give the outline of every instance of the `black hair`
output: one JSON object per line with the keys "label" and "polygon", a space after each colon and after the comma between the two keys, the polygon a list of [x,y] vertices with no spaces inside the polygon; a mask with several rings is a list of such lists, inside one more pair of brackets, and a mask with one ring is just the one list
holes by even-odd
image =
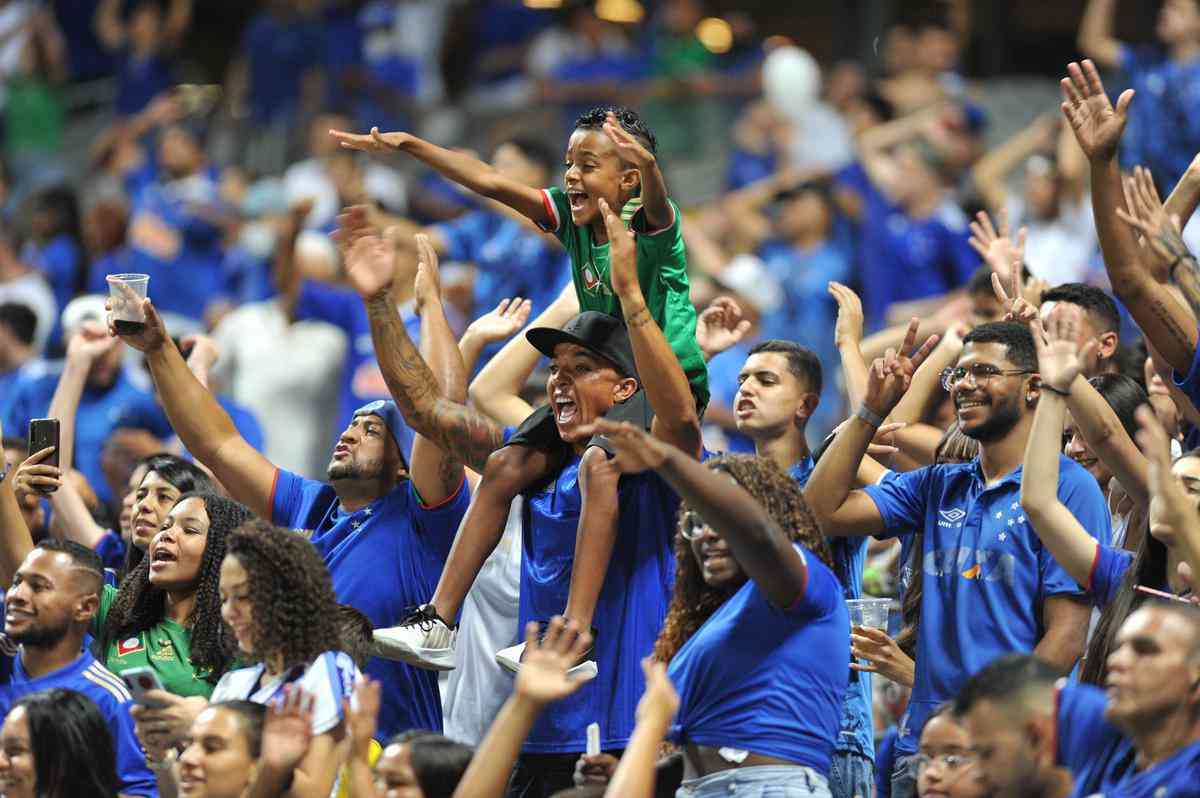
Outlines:
{"label": "black hair", "polygon": [[1006,358],[1019,368],[1031,372],[1037,372],[1037,357],[1031,332],[1025,325],[1015,322],[1002,321],[982,324],[972,329],[963,339],[964,346],[973,343],[995,343],[1003,345],[1006,349]]}
{"label": "black hair", "polygon": [[1149,404],[1148,394],[1136,380],[1121,374],[1112,373],[1095,376],[1088,381],[1102,396],[1117,416],[1123,428],[1131,439],[1135,439],[1140,426],[1135,417],[1136,410],[1141,406]]}
{"label": "black hair", "polygon": [[77,250],[72,276],[73,294],[79,294],[85,292],[87,280],[87,272],[83,249],[83,239],[79,201],[74,190],[67,186],[61,185],[44,189],[34,196],[32,201],[34,210],[48,214],[51,219],[49,237],[54,238],[61,235],[66,235],[73,241]]}
{"label": "black hair", "polygon": [[37,317],[33,310],[23,303],[14,302],[0,303],[0,324],[8,327],[14,337],[27,346],[31,346],[35,338],[37,323]]}
{"label": "black hair", "polygon": [[820,394],[822,389],[823,381],[822,365],[818,356],[811,350],[795,342],[781,339],[768,339],[757,344],[749,351],[748,356],[763,353],[774,353],[783,355],[787,361],[789,372],[798,379],[806,383],[811,391]]}
{"label": "black hair", "polygon": [[969,679],[954,700],[954,712],[959,718],[965,715],[982,700],[1002,703],[1032,687],[1052,688],[1061,675],[1055,668],[1030,654],[1008,654],[995,659]]}
{"label": "black hair", "polygon": [[99,555],[92,549],[70,540],[58,538],[48,537],[37,543],[36,547],[50,552],[61,553],[68,555],[75,567],[88,572],[96,580],[96,589],[99,590],[104,581],[104,570],[103,563]]}
{"label": "black hair", "polygon": [[389,740],[387,746],[408,744],[411,767],[425,798],[451,798],[468,766],[474,753],[469,746],[432,732],[421,730],[410,730],[395,736]]}
{"label": "black hair", "polygon": [[872,88],[867,91],[861,98],[862,102],[883,122],[892,121],[896,116],[896,110],[894,105],[876,90]]}
{"label": "black hair", "polygon": [[336,613],[337,622],[342,651],[348,655],[360,669],[365,668],[370,655],[373,638],[373,625],[366,615],[354,607],[347,604],[339,604]]}
{"label": "black hair", "polygon": [[28,724],[30,745],[34,760],[35,792],[39,798],[115,798],[120,787],[115,765],[116,757],[115,748],[108,722],[92,700],[79,692],[62,688],[53,688],[24,696],[16,701],[12,708],[24,707]]}
{"label": "black hair", "polygon": [[[978,268],[967,281],[965,288],[967,294],[971,296],[983,294],[994,296],[992,281],[993,270],[989,266],[985,265]],[[1022,263],[1022,280],[1028,280],[1032,276],[1027,264]]]}
{"label": "black hair", "polygon": [[554,151],[542,141],[533,137],[525,135],[515,135],[502,140],[501,146],[506,144],[515,147],[523,157],[545,170],[548,175],[553,173],[558,161]]}
{"label": "black hair", "polygon": [[574,130],[602,130],[609,113],[613,114],[622,128],[637,140],[652,153],[657,153],[657,139],[641,117],[635,111],[623,106],[601,106],[595,107],[579,116],[575,121]]}
{"label": "black hair", "polygon": [[[218,494],[217,488],[208,475],[194,463],[172,454],[160,453],[138,460],[133,469],[145,465],[147,477],[152,472],[181,492],[181,496],[187,494]],[[122,580],[136,569],[142,561],[146,553],[131,543],[126,548],[125,559],[119,575]]]}
{"label": "black hair", "polygon": [[238,718],[240,727],[246,738],[249,751],[253,758],[258,759],[261,752],[261,744],[262,732],[267,709],[267,705],[244,700],[233,699],[210,704],[208,708],[226,710],[235,714]]}
{"label": "black hair", "polygon": [[1100,333],[1118,332],[1120,328],[1120,316],[1115,300],[1100,288],[1082,283],[1065,283],[1049,289],[1042,294],[1041,303],[1052,302],[1063,302],[1081,307],[1087,314],[1091,322],[1098,323]]}

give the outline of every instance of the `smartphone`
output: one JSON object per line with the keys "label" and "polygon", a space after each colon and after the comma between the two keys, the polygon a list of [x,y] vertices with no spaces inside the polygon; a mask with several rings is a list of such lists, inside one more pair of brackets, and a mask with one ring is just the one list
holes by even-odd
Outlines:
{"label": "smartphone", "polygon": [[[32,419],[29,424],[29,452],[30,456],[48,447],[54,447],[54,451],[41,462],[45,465],[59,466],[60,421],[55,418],[44,418],[42,419]],[[51,490],[42,490],[43,493],[54,492]]]}
{"label": "smartphone", "polygon": [[152,690],[160,690],[164,689],[155,671],[148,667],[136,667],[121,671],[120,676],[132,695],[134,702],[148,708],[159,708],[166,705],[162,702],[146,698],[146,693]]}

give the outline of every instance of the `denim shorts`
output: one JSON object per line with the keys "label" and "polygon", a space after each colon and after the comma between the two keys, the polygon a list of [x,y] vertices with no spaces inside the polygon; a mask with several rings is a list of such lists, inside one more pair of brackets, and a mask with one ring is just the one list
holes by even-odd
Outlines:
{"label": "denim shorts", "polygon": [[684,781],[676,794],[676,798],[726,798],[733,795],[743,798],[831,798],[826,778],[810,768],[796,765],[765,765],[729,769],[696,779]]}
{"label": "denim shorts", "polygon": [[874,761],[857,753],[847,752],[835,752],[831,764],[829,786],[832,798],[871,798],[874,792]]}

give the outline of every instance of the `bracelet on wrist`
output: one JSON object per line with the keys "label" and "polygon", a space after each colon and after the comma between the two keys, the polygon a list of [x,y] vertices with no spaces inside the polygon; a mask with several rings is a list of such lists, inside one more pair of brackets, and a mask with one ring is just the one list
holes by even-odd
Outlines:
{"label": "bracelet on wrist", "polygon": [[1045,382],[1042,382],[1040,387],[1048,392],[1064,397],[1070,397],[1070,390],[1063,390],[1056,387],[1052,386]]}
{"label": "bracelet on wrist", "polygon": [[877,430],[883,424],[884,418],[869,408],[865,404],[861,404],[856,412],[856,416]]}

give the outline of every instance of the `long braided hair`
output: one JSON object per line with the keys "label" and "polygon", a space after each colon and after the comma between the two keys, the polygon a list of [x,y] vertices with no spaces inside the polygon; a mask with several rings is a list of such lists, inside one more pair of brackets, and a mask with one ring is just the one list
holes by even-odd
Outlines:
{"label": "long braided hair", "polygon": [[[725,455],[705,461],[709,468],[729,475],[761,505],[769,516],[792,540],[805,546],[825,564],[832,568],[832,560],[828,546],[796,482],[771,461],[753,455]],[[691,510],[685,502],[681,502],[675,547],[676,565],[675,588],[662,629],[654,646],[654,659],[667,663],[712,614],[728,599],[731,594],[709,586],[704,579],[690,543],[678,530],[682,528],[684,517]]]}
{"label": "long braided hair", "polygon": [[[176,503],[191,498],[201,498],[210,521],[206,543],[195,585],[196,603],[186,624],[191,630],[190,662],[206,680],[214,682],[227,670],[233,659],[231,644],[222,632],[222,619],[220,613],[219,570],[226,553],[228,538],[235,529],[254,516],[248,508],[230,499],[209,493],[186,493]],[[150,558],[145,558],[123,581],[108,615],[103,644],[102,653],[107,654],[108,641],[124,639],[148,630],[164,619],[166,592],[149,581]]]}

